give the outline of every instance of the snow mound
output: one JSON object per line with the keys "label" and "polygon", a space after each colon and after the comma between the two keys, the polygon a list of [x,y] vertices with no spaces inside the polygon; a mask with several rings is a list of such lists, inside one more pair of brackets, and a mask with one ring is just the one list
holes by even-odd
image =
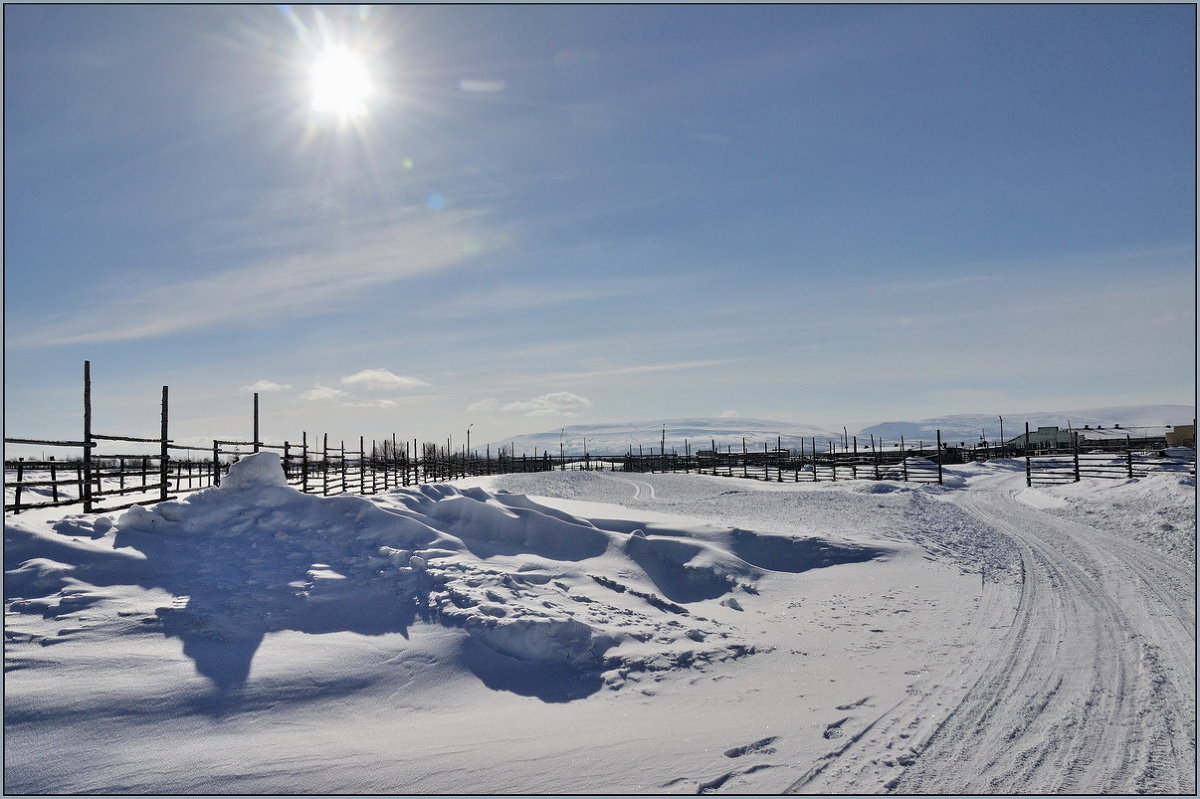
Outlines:
{"label": "snow mound", "polygon": [[269,452],[260,452],[231,464],[228,475],[223,478],[221,487],[227,490],[241,490],[269,486],[287,486],[286,480],[281,461],[277,453]]}
{"label": "snow mound", "polygon": [[703,529],[588,519],[540,504],[524,495],[445,485],[424,485],[374,497],[305,495],[287,485],[276,453],[259,453],[235,463],[221,487],[199,491],[184,499],[131,508],[113,522],[73,516],[43,527],[13,523],[7,527],[10,554],[18,559],[5,581],[11,610],[45,615],[70,606],[92,605],[87,625],[109,625],[109,633],[165,636],[179,641],[198,672],[223,692],[246,684],[260,643],[269,635],[290,631],[311,634],[408,635],[415,625],[433,626],[460,636],[464,646],[447,667],[472,672],[488,685],[551,699],[573,698],[602,687],[620,688],[631,673],[693,668],[754,653],[756,646],[732,620],[759,591],[755,584],[770,571],[797,571],[874,558],[877,550],[710,525]]}

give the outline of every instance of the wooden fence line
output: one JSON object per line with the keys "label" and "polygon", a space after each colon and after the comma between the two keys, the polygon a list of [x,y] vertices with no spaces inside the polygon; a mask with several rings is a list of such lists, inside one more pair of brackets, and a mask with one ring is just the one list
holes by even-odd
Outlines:
{"label": "wooden fence line", "polygon": [[[306,493],[328,496],[343,493],[375,494],[422,483],[443,482],[469,476],[564,470],[618,470],[634,473],[681,472],[777,482],[821,482],[865,479],[941,483],[943,462],[962,462],[964,456],[933,447],[884,450],[878,448],[840,450],[829,443],[823,449],[815,439],[802,450],[778,448],[753,451],[730,446],[693,453],[687,441],[684,454],[660,452],[617,455],[513,454],[507,450],[481,457],[430,445],[412,447],[412,441],[392,450],[361,438],[357,448],[348,448],[343,440],[332,445],[324,435],[319,446],[310,446],[305,432],[301,444],[214,440],[212,450],[171,445],[167,449],[183,456],[164,459],[160,454],[99,454],[82,442],[37,440],[38,445],[80,448],[92,456],[71,460],[22,458],[6,463],[6,488],[14,489],[13,502],[6,502],[5,512],[85,503],[85,513],[118,511],[135,504],[151,504],[171,497],[171,493],[219,485],[233,462],[258,450],[278,450],[287,483]],[[1128,449],[1123,453],[1026,453],[1026,478],[1029,486],[1076,481],[1084,477],[1119,478],[1137,477],[1169,468],[1189,468],[1188,463],[1169,462]],[[102,501],[132,494],[148,495],[112,507]],[[28,443],[34,439],[6,439],[6,443]],[[30,492],[39,499],[25,499]],[[414,448],[422,454],[412,458]]]}
{"label": "wooden fence line", "polygon": [[[857,436],[842,439],[840,449],[834,440],[802,439],[799,450],[783,449],[780,435],[773,450],[765,440],[761,452],[750,449],[744,437],[739,451],[727,443],[723,452],[713,439],[708,450],[693,451],[689,440],[684,440],[684,454],[666,452],[665,428],[657,453],[631,447],[622,455],[576,455],[541,453],[515,455],[511,446],[481,457],[477,452],[410,439],[400,443],[395,434],[383,440],[359,438],[357,449],[347,447],[344,439],[331,447],[328,434],[321,435],[319,449],[303,431],[300,443],[260,441],[258,393],[254,393],[252,441],[213,439],[211,449],[176,445],[168,436],[168,387],[162,387],[160,429],[158,438],[100,434],[92,429],[90,360],[84,362],[83,441],[5,438],[5,443],[83,450],[80,457],[70,460],[20,458],[5,463],[6,512],[83,503],[85,513],[109,512],[175,498],[169,493],[218,486],[233,461],[265,449],[279,451],[286,481],[303,492],[325,496],[350,492],[369,495],[428,482],[443,482],[469,476],[574,469],[592,470],[615,469],[636,473],[681,472],[781,482],[812,482],[863,479],[942,483],[944,463],[1024,457],[1027,485],[1078,481],[1083,477],[1131,478],[1164,469],[1188,469],[1187,462],[1166,462],[1134,451],[1134,441],[1127,435],[1122,453],[1106,443],[1107,452],[1081,453],[1077,432],[1070,449],[1043,452],[984,442],[974,447],[947,447],[938,430],[931,445],[906,446],[903,436],[894,447],[872,436],[861,447]],[[126,442],[159,445],[155,454],[98,454],[100,442]],[[117,506],[102,505],[104,500],[138,494],[146,495]],[[35,493],[37,500],[24,501],[23,493]],[[1196,473],[1193,453],[1189,472]],[[11,487],[14,494],[11,504],[6,496]]]}

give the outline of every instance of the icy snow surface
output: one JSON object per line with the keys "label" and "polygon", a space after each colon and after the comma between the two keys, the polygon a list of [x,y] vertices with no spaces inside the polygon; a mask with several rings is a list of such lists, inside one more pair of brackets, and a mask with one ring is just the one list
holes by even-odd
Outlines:
{"label": "icy snow surface", "polygon": [[943,487],[886,482],[793,484],[700,476],[562,472],[469,479],[366,498],[305,496],[284,484],[277,456],[265,452],[237,463],[222,487],[110,517],[39,511],[6,518],[5,788],[8,793],[370,793],[1191,792],[1194,778],[1194,477],[1177,475],[1029,490],[1014,464],[961,467]]}

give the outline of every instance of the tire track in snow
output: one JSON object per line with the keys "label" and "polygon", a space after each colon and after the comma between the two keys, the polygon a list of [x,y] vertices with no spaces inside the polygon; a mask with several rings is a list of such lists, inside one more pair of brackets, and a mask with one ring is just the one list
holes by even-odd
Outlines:
{"label": "tire track in snow", "polygon": [[962,702],[927,740],[909,771],[888,787],[902,793],[1195,793],[1194,594],[1190,572],[1169,558],[1087,526],[1042,513],[1017,501],[1012,494],[1024,478],[1017,474],[992,480],[958,496],[958,504],[1013,540],[1020,547],[1025,575],[1020,604],[1002,650],[980,654],[990,662]]}
{"label": "tire track in snow", "polygon": [[647,482],[633,480],[631,479],[617,477],[610,475],[603,475],[607,479],[612,480],[632,486],[634,490],[633,500],[638,500],[642,499],[642,489],[646,488],[650,500],[658,500],[653,485]]}

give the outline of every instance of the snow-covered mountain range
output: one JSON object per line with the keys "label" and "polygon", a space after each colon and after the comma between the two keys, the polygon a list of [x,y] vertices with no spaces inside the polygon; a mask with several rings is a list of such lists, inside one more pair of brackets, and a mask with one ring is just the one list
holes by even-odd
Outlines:
{"label": "snow-covered mountain range", "polygon": [[902,436],[908,441],[933,441],[939,428],[944,442],[977,442],[983,437],[992,442],[1000,439],[1002,416],[1004,438],[1009,439],[1021,433],[1027,421],[1031,427],[1054,425],[1081,428],[1085,425],[1134,427],[1191,424],[1196,414],[1194,405],[1133,405],[1027,413],[957,414],[911,421],[884,422],[859,429],[837,429],[794,422],[746,418],[694,418],[572,425],[539,433],[519,435],[491,444],[492,448],[511,447],[518,453],[560,452],[560,442],[564,453],[620,454],[629,451],[657,452],[665,440],[666,450],[707,449],[715,442],[722,449],[729,446],[740,448],[744,437],[748,448],[760,451],[764,444],[798,450],[802,439],[808,447],[815,436],[819,448],[827,445],[828,440],[840,443],[844,435],[881,438],[893,442]]}

